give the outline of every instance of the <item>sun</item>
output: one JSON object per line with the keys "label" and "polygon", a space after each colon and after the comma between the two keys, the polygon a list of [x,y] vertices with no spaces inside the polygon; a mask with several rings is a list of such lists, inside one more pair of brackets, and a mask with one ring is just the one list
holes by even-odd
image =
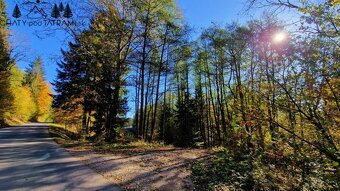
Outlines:
{"label": "sun", "polygon": [[286,32],[282,31],[281,31],[279,32],[278,32],[273,35],[273,42],[276,43],[280,43],[284,42],[287,38],[288,36]]}

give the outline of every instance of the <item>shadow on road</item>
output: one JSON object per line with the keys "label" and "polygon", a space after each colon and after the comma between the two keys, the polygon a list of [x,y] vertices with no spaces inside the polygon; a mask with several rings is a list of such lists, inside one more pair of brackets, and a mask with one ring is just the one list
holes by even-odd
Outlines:
{"label": "shadow on road", "polygon": [[[120,190],[113,186],[100,176],[79,162],[62,148],[61,148],[48,137],[48,128],[49,124],[40,124],[32,124],[0,129],[0,190],[75,190]],[[75,136],[66,131],[56,131],[54,133],[70,137]]]}

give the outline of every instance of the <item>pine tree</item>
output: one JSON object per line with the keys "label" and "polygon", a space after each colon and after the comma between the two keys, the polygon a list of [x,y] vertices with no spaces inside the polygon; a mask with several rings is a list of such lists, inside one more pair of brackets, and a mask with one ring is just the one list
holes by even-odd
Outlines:
{"label": "pine tree", "polygon": [[[92,22],[89,30],[82,33],[76,45],[70,44],[70,52],[63,52],[64,60],[59,65],[59,69],[57,79],[55,83],[56,91],[58,94],[55,98],[55,104],[58,108],[62,107],[65,111],[73,105],[68,103],[73,98],[79,98],[80,103],[83,107],[84,114],[83,125],[85,132],[88,128],[88,115],[95,119],[91,129],[95,132],[95,136],[98,138],[105,136],[106,141],[114,141],[116,138],[116,129],[123,126],[126,120],[125,117],[127,111],[126,86],[125,76],[128,71],[128,67],[127,63],[128,53],[131,51],[132,33],[130,25],[125,26],[125,23],[120,23],[121,27],[114,27],[118,24],[108,19],[108,15],[114,14],[112,11],[108,13],[99,13]],[[109,28],[98,28],[98,25],[104,21],[108,21]],[[123,48],[116,47],[123,44],[122,39],[124,39],[124,43],[128,42]],[[66,6],[65,13],[68,14],[69,6]],[[109,42],[107,45],[102,42]],[[95,40],[100,38],[100,41]]]}
{"label": "pine tree", "polygon": [[60,12],[58,7],[57,4],[55,4],[52,11],[51,17],[56,18],[56,19],[60,17]]}
{"label": "pine tree", "polygon": [[[97,104],[95,101],[96,95],[93,90],[96,84],[92,84],[94,85],[89,88],[90,74],[85,71],[90,71],[90,64],[85,64],[87,60],[92,60],[86,54],[82,54],[81,43],[83,43],[80,36],[76,43],[69,43],[69,51],[62,51],[63,60],[58,63],[58,73],[57,78],[53,84],[55,88],[55,90],[58,94],[54,97],[54,101],[53,106],[56,111],[57,120],[59,120],[68,125],[78,124],[81,120],[85,135],[89,135],[89,126],[91,119],[91,113],[94,109]],[[101,129],[93,129],[97,135],[101,134]]]}
{"label": "pine tree", "polygon": [[16,5],[13,12],[12,16],[15,18],[20,18],[21,16],[22,15],[20,10],[17,4]]}
{"label": "pine tree", "polygon": [[74,15],[73,14],[70,8],[69,4],[67,4],[65,10],[64,15],[62,15],[66,18],[70,18]]}
{"label": "pine tree", "polygon": [[60,2],[59,7],[59,11],[62,12],[64,11],[64,6],[62,2]]}
{"label": "pine tree", "polygon": [[[86,81],[85,74],[86,65],[82,64],[81,60],[77,54],[81,51],[80,48],[79,42],[74,43],[69,43],[69,51],[62,51],[63,60],[58,63],[58,73],[57,78],[53,84],[58,95],[55,96],[54,102],[54,106],[59,108],[63,105],[63,109],[68,109],[69,107],[73,107],[73,104],[80,104],[77,102],[70,102],[71,97],[81,97],[82,92],[85,88]],[[82,59],[87,59],[84,55]]]}

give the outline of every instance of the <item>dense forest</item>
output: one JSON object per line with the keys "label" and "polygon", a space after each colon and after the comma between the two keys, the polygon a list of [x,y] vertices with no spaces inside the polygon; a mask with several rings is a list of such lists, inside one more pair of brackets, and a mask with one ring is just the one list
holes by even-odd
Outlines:
{"label": "dense forest", "polygon": [[197,189],[211,189],[222,182],[226,185],[237,182],[234,187],[248,190],[309,189],[332,190],[339,185],[339,146],[340,142],[339,121],[340,114],[339,99],[339,34],[339,1],[330,1],[319,4],[310,4],[303,1],[297,5],[280,1],[250,1],[250,6],[260,3],[293,9],[300,15],[301,25],[297,32],[292,33],[278,20],[268,14],[259,20],[253,20],[243,25],[233,23],[222,26],[214,24],[203,31],[197,39],[190,40],[191,29],[187,26],[174,2],[170,0],[160,0],[135,1],[120,0],[102,2],[100,11],[92,18],[89,29],[79,33],[63,52],[64,59],[59,63],[58,77],[55,83],[57,94],[54,104],[57,108],[58,121],[73,123],[81,128],[81,132],[86,138],[111,142],[126,138],[120,129],[125,128],[128,99],[132,97],[135,103],[133,125],[133,134],[135,138],[150,142],[161,142],[188,147],[195,146],[202,147],[223,146],[222,152],[212,164],[200,163],[194,166],[195,181],[198,185]]}
{"label": "dense forest", "polygon": [[[78,129],[82,139],[110,143],[138,139],[147,142],[160,142],[181,147],[215,147],[218,153],[210,162],[197,162],[193,167],[194,182],[197,190],[335,190],[340,188],[339,178],[340,110],[339,100],[340,92],[340,3],[336,0],[315,3],[304,1],[249,0],[249,8],[257,6],[270,8],[276,10],[289,9],[299,16],[299,26],[291,28],[268,12],[258,20],[252,20],[244,24],[231,23],[224,25],[213,24],[201,32],[196,39],[192,39],[193,30],[186,24],[174,0],[112,0],[93,3],[97,11],[91,20],[88,28],[75,35],[73,40],[62,51],[63,59],[58,62],[58,76],[53,84],[56,92],[53,104],[55,122]],[[2,124],[8,115],[25,120],[45,121],[50,119],[50,86],[45,82],[40,58],[36,60],[26,72],[20,71],[8,54],[7,30],[1,27],[1,69],[0,120]],[[128,110],[136,111],[133,119],[127,119]],[[123,130],[132,123],[132,133]],[[135,108],[128,107],[132,101]]]}

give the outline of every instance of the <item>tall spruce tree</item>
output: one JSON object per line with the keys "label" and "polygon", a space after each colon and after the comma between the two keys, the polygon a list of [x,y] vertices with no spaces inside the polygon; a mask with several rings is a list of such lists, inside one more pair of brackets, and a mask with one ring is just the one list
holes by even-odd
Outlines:
{"label": "tall spruce tree", "polygon": [[[92,59],[89,54],[85,54],[86,50],[84,50],[86,43],[83,37],[84,33],[78,37],[75,43],[69,43],[69,51],[62,51],[63,60],[58,63],[58,73],[57,78],[54,83],[55,91],[58,93],[55,97],[53,106],[57,112],[56,114],[60,119],[62,123],[71,123],[68,125],[76,125],[79,123],[74,120],[80,118],[85,135],[88,135],[90,130],[89,127],[92,110],[94,112],[94,106],[97,104],[96,99],[97,95],[93,89],[96,85],[92,83],[95,76],[94,71],[90,64]],[[101,129],[93,129],[98,136],[101,134]],[[67,116],[59,116],[61,115],[69,115]]]}
{"label": "tall spruce tree", "polygon": [[[100,12],[92,22],[91,30],[88,34],[89,40],[93,42],[91,49],[97,52],[96,56],[100,58],[97,62],[93,63],[99,73],[99,74],[95,90],[100,95],[99,100],[100,98],[96,115],[97,120],[96,123],[97,128],[101,128],[105,130],[105,137],[106,141],[113,141],[117,138],[116,129],[123,126],[125,122],[125,115],[127,111],[127,103],[125,85],[126,87],[126,82],[125,77],[129,69],[128,64],[129,53],[131,53],[135,27],[133,4],[125,4],[124,8],[115,4],[107,4],[107,11]],[[98,119],[103,119],[102,121]]]}
{"label": "tall spruce tree", "polygon": [[[76,96],[82,97],[84,105],[84,112],[91,113],[95,119],[93,129],[96,134],[97,138],[103,137],[108,141],[114,141],[116,138],[116,129],[123,126],[125,122],[125,115],[127,111],[127,103],[125,86],[126,86],[125,76],[128,71],[128,64],[127,60],[131,51],[132,40],[134,33],[133,13],[131,8],[132,4],[127,6],[122,10],[114,4],[110,4],[105,11],[99,12],[92,21],[89,30],[83,31],[77,41],[77,46],[70,45],[70,52],[64,54],[65,62],[61,62],[58,66],[62,69],[58,72],[58,78],[56,82],[56,91],[60,94],[55,98],[55,103],[62,102],[62,100]],[[83,76],[78,78],[72,77],[72,70]],[[93,107],[87,108],[91,100],[94,102]],[[74,90],[68,90],[68,87],[74,87]],[[115,14],[118,12],[125,13],[120,15]],[[65,82],[64,78],[68,79]]]}

